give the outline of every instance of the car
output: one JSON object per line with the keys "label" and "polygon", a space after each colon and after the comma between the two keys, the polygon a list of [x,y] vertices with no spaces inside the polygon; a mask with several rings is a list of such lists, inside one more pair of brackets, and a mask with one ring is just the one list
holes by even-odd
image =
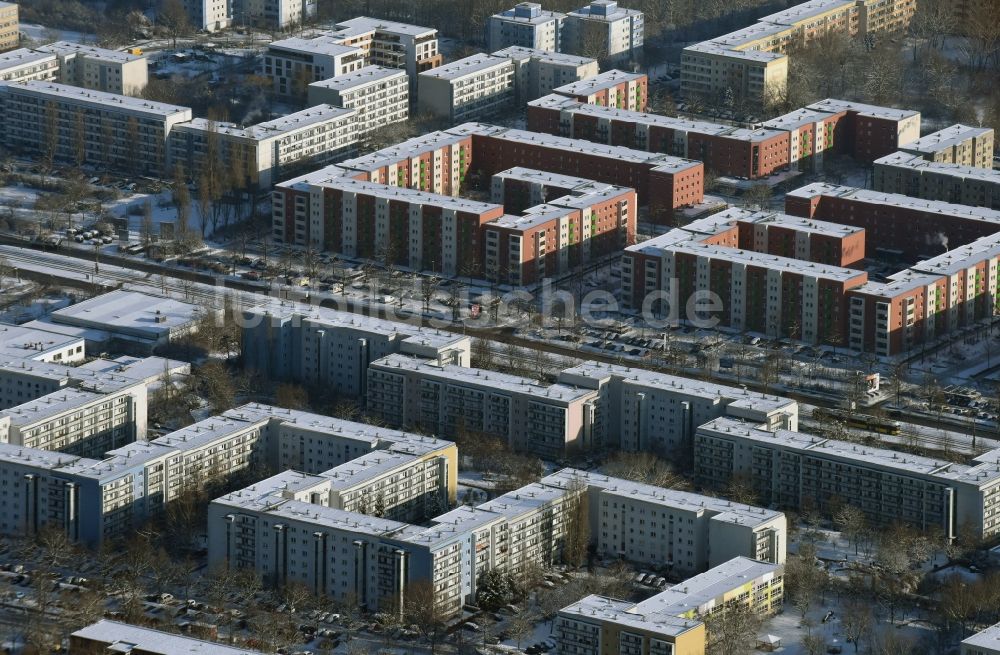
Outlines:
{"label": "car", "polygon": [[479,632],[481,629],[479,625],[475,623],[470,621],[463,624],[463,629],[469,631],[475,632]]}

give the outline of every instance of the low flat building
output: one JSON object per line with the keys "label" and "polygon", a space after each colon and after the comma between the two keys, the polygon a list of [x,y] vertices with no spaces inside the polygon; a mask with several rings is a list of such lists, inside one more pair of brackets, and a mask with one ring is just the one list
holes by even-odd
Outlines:
{"label": "low flat building", "polygon": [[510,59],[484,54],[476,54],[418,74],[418,109],[445,118],[454,123],[480,119],[508,111],[515,105],[515,79],[514,64]]}
{"label": "low flat building", "polygon": [[957,124],[924,136],[912,142],[901,145],[900,150],[920,157],[930,162],[961,165],[992,170],[993,166],[994,140],[994,132],[993,128],[977,127]]}
{"label": "low flat building", "polygon": [[140,96],[148,84],[148,61],[144,56],[66,41],[61,41],[38,47],[37,51],[56,55],[59,62],[59,74],[58,79],[62,83],[109,93],[131,96]]}
{"label": "low flat building", "polygon": [[961,655],[1000,655],[1000,623],[989,627],[965,639],[961,643]]}
{"label": "low flat building", "polygon": [[900,151],[874,161],[873,186],[874,190],[886,193],[901,194],[924,199],[1000,210],[1000,170],[950,163],[931,162],[920,156]]}
{"label": "low flat building", "polygon": [[103,655],[110,652],[119,653],[131,653],[135,655],[264,655],[262,652],[229,646],[220,643],[201,640],[182,635],[152,629],[103,619],[71,634],[69,638],[69,652],[75,655]]}
{"label": "low flat building", "polygon": [[166,298],[155,297],[148,294],[121,290],[116,290],[53,312],[51,316],[53,321],[66,325],[104,330],[112,333],[122,340],[136,342],[150,346],[168,343],[196,330],[198,322],[204,318],[214,316],[217,312],[198,306]]}
{"label": "low flat building", "polygon": [[360,139],[385,126],[406,121],[409,116],[409,83],[407,74],[402,70],[371,65],[347,75],[314,82],[308,86],[308,105],[326,104],[355,110],[356,136]]}

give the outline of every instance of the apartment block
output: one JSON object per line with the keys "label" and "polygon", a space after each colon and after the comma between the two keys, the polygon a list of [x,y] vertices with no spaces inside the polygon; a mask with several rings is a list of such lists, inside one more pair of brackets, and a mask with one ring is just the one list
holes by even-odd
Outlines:
{"label": "apartment block", "polygon": [[12,324],[0,323],[0,357],[6,360],[21,360],[69,364],[82,363],[86,357],[84,349],[85,341],[82,337],[65,335],[55,330],[26,325],[20,326]]}
{"label": "apartment block", "polygon": [[375,416],[393,426],[418,428],[449,437],[464,434],[482,434],[503,439],[514,449],[552,459],[564,457],[568,453],[589,451],[592,447],[596,392],[589,389],[576,389],[563,384],[547,385],[528,378],[395,354],[372,362],[368,370],[366,408]]}
{"label": "apartment block", "polygon": [[722,174],[754,179],[764,177],[788,166],[789,133],[767,128],[754,130],[685,119],[674,118],[603,106],[599,103],[586,103],[559,95],[550,95],[528,104],[528,127],[533,130],[621,147],[669,154],[702,161],[708,168]]}
{"label": "apartment block", "polygon": [[[839,129],[834,128],[834,146],[839,148],[859,161],[868,163],[900,149],[903,145],[911,142],[918,138],[920,133],[921,117],[919,112],[912,110],[891,108],[835,99],[824,99],[808,106],[804,109],[832,115],[837,118],[842,112],[844,117],[836,122]],[[900,0],[907,3],[913,0]]]}
{"label": "apartment block", "polygon": [[961,655],[996,655],[1000,654],[1000,625],[993,625],[965,639],[961,643]]}
{"label": "apartment block", "polygon": [[[380,452],[387,458],[397,455],[414,457],[389,476],[369,459],[369,475],[357,475],[356,480],[367,479],[368,485],[341,485],[338,502],[354,502],[351,493],[378,500],[384,511],[415,515],[421,505],[432,511],[455,499],[457,469],[454,445],[440,440],[321,416],[260,405],[249,404],[150,441],[139,441],[110,451],[99,460],[12,444],[0,444],[0,479],[10,480],[15,502],[0,507],[0,527],[5,533],[30,535],[45,527],[63,527],[71,540],[92,546],[123,536],[163,510],[165,505],[210,478],[217,479],[255,467],[278,469],[292,464],[301,468],[298,477],[314,476],[352,460]],[[344,481],[343,477],[326,481],[328,489]]]}
{"label": "apartment block", "polygon": [[957,124],[927,135],[900,147],[901,151],[918,156],[930,162],[961,165],[992,170],[993,166],[994,140],[994,129]]}
{"label": "apartment block", "polygon": [[986,540],[1000,532],[1000,453],[992,451],[976,458],[974,465],[964,465],[785,430],[767,430],[727,418],[720,418],[699,427],[696,434],[695,475],[700,484],[711,486],[723,485],[735,475],[750,480],[761,504],[789,508],[812,507],[829,512],[834,501],[839,506],[852,505],[864,512],[874,526],[887,526],[898,521],[906,522],[924,531],[953,539],[961,528],[969,528]]}
{"label": "apartment block", "polygon": [[410,96],[415,96],[417,75],[421,72],[438,67],[443,63],[443,57],[439,51],[437,33],[437,29],[367,17],[356,17],[336,24],[334,35],[346,45],[360,48],[364,54],[366,65],[374,65],[405,70],[410,80]]}
{"label": "apartment block", "polygon": [[681,59],[682,92],[715,99],[727,93],[762,102],[784,97],[788,71],[788,51],[794,45],[806,45],[827,34],[838,33],[853,37],[879,32],[897,32],[906,28],[916,9],[914,0],[811,0],[764,17],[748,27],[684,48]]}
{"label": "apartment block", "polygon": [[618,365],[589,362],[562,371],[556,380],[561,384],[574,388],[597,391],[593,442],[595,446],[633,452],[655,452],[670,457],[680,458],[692,446],[696,427],[716,417],[729,416],[778,428],[796,430],[798,423],[798,407],[796,401],[768,394],[752,393],[744,389]]}
{"label": "apartment block", "polygon": [[58,160],[92,164],[160,177],[167,174],[164,164],[170,133],[175,125],[192,120],[189,108],[48,82],[28,81],[9,84],[0,87],[0,99],[5,115],[4,145],[16,151],[53,155]]}
{"label": "apartment block", "polygon": [[492,51],[514,46],[554,52],[559,52],[563,43],[563,30],[566,14],[544,10],[540,3],[522,2],[509,9],[491,16],[487,26],[487,35],[488,49]]}
{"label": "apartment block", "polygon": [[520,130],[477,125],[456,127],[451,133],[466,131],[472,134],[473,152],[473,169],[482,175],[490,176],[514,166],[543,170],[562,175],[585,177],[601,182],[636,189],[640,204],[650,207],[650,221],[663,222],[678,208],[700,203],[703,199],[703,179],[704,167],[701,162],[655,153],[649,153],[617,146],[609,146],[573,139]]}
{"label": "apartment block", "polygon": [[261,652],[243,647],[238,648],[215,642],[205,641],[181,635],[115,621],[103,619],[69,635],[69,652],[75,655],[104,655],[109,652],[128,653],[135,655],[193,655],[197,653],[201,655],[265,655]]}
{"label": "apartment block", "polygon": [[55,55],[59,62],[59,82],[97,91],[130,96],[140,96],[148,83],[148,60],[143,56],[66,41],[62,41],[38,47],[37,51]]}
{"label": "apartment block", "polygon": [[55,81],[59,73],[59,59],[53,54],[37,51],[26,48],[20,48],[0,53],[0,82],[13,82],[31,80]]}
{"label": "apartment block", "polygon": [[232,173],[239,172],[243,177],[242,184],[248,188],[268,189],[279,180],[308,167],[327,163],[355,154],[358,140],[358,110],[318,103],[307,109],[249,127],[197,118],[175,126],[170,135],[169,148],[172,165],[182,166],[186,175],[198,181],[207,166],[224,168]]}
{"label": "apartment block", "polygon": [[471,349],[469,337],[403,323],[296,303],[283,304],[273,301],[245,309],[242,348],[245,368],[268,379],[322,385],[340,394],[364,398],[367,392],[367,370],[370,363],[391,354],[402,353],[468,367]]}
{"label": "apartment block", "polygon": [[298,27],[317,15],[317,0],[229,0],[233,3],[231,9],[235,22],[239,24],[281,30]]}
{"label": "apartment block", "polygon": [[515,77],[514,64],[510,59],[484,54],[477,54],[422,72],[418,76],[418,109],[457,123],[478,119],[504,112],[513,107],[515,100]]}
{"label": "apartment block", "polygon": [[[622,248],[634,242],[638,199],[632,189],[588,181],[585,185],[576,186],[569,195],[557,195],[549,202],[527,208],[519,215],[508,214],[483,226],[483,274],[487,279],[516,286],[535,284],[549,277],[565,273],[598,258],[619,252]],[[547,175],[540,171],[529,171],[542,178]],[[529,169],[510,169],[515,172]]]}
{"label": "apartment block", "polygon": [[783,596],[783,567],[740,557],[729,561],[638,603],[594,595],[588,596],[560,610],[554,622],[554,635],[559,644],[559,652],[581,655],[602,655],[612,650],[623,655],[665,654],[676,655],[701,655],[705,652],[707,636],[703,619],[730,607],[743,605],[766,617],[779,611]]}
{"label": "apartment block", "polygon": [[482,226],[504,215],[502,206],[444,195],[342,178],[312,187],[319,187],[324,196],[324,205],[329,211],[320,216],[320,231],[314,213],[311,237],[319,238],[324,249],[354,257],[375,259],[382,258],[415,270],[429,270],[449,276],[478,274],[482,266],[481,256],[482,246]]}
{"label": "apartment block", "polygon": [[951,203],[1000,210],[1000,170],[990,169],[958,164],[930,162],[922,157],[904,152],[897,152],[874,161],[873,188],[877,191]]}
{"label": "apartment block", "polygon": [[714,316],[722,325],[777,336],[789,335],[815,344],[843,337],[848,327],[847,292],[868,282],[866,272],[844,267],[857,264],[865,254],[865,231],[824,221],[800,222],[794,217],[773,213],[731,209],[673,230],[626,249],[622,262],[622,287],[625,300],[632,308],[645,307],[678,318],[679,307],[698,294],[715,294],[722,302]]}
{"label": "apartment block", "polygon": [[356,138],[362,139],[370,133],[388,125],[406,121],[409,116],[409,81],[405,71],[397,69],[371,65],[350,74],[311,83],[308,88],[308,106],[324,104],[355,110]]}
{"label": "apartment block", "polygon": [[305,97],[309,86],[314,82],[350,74],[367,65],[364,51],[358,47],[344,45],[342,39],[327,31],[313,38],[295,37],[271,42],[263,55],[261,74],[272,81],[274,92],[279,95]]}
{"label": "apartment block", "polygon": [[594,0],[588,5],[568,13],[564,22],[564,51],[625,64],[636,59],[641,55],[644,41],[644,16],[641,11],[619,7],[615,0]]}
{"label": "apartment block", "polygon": [[234,4],[233,0],[183,0],[183,4],[191,25],[197,30],[205,30],[209,32],[214,32],[231,26],[233,22],[233,16]]}
{"label": "apartment block", "polygon": [[820,183],[805,186],[787,193],[785,210],[790,214],[859,227],[865,230],[867,252],[889,259],[919,260],[938,255],[952,248],[992,235],[1000,229],[1000,211],[933,200],[926,200],[902,195],[828,184]]}
{"label": "apartment block", "polygon": [[352,180],[369,182],[387,187],[386,191],[393,188],[412,189],[430,193],[456,196],[472,163],[472,141],[470,136],[435,132],[403,142],[368,155],[343,161],[339,163],[279,184],[272,192],[272,228],[275,242],[302,245],[310,243],[315,247],[323,249],[327,236],[333,234],[324,229],[323,217],[336,212],[336,208],[328,205],[323,191],[324,185],[339,184]]}
{"label": "apartment block", "polygon": [[17,3],[7,2],[0,2],[0,52],[11,50],[18,47],[20,41],[19,18],[19,11]]}
{"label": "apartment block", "polygon": [[639,565],[668,567],[674,575],[693,575],[723,564],[735,557],[745,557],[779,565],[785,562],[787,539],[786,517],[781,512],[732,502],[724,499],[623,480],[588,471],[563,469],[542,479],[541,484],[565,489],[586,488],[590,524],[595,550],[601,557],[621,558]]}
{"label": "apartment block", "polygon": [[581,103],[640,112],[646,112],[648,100],[648,77],[643,73],[631,73],[612,69],[602,73],[552,89],[552,93],[567,97]]}
{"label": "apartment block", "polygon": [[551,93],[553,89],[597,75],[599,70],[597,60],[586,57],[536,49],[522,46],[512,46],[493,52],[493,56],[511,59],[515,68],[515,84],[516,100],[518,107],[526,102]]}

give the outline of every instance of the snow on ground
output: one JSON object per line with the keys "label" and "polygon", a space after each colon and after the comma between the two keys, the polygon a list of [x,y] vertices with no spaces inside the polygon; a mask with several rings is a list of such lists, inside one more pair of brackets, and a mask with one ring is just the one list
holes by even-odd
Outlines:
{"label": "snow on ground", "polygon": [[0,205],[9,206],[16,206],[24,208],[31,208],[44,193],[36,189],[21,185],[0,187]]}
{"label": "snow on ground", "polygon": [[96,34],[50,28],[37,24],[24,23],[22,22],[19,27],[21,33],[26,37],[39,44],[42,44],[61,40],[87,44],[92,43],[96,43]]}

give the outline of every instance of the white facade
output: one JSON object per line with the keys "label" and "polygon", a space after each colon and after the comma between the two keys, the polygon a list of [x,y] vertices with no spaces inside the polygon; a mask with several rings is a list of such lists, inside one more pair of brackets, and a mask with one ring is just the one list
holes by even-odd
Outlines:
{"label": "white facade", "polygon": [[409,116],[409,80],[406,71],[372,65],[347,75],[314,82],[308,86],[308,104],[312,106],[323,103],[356,110],[355,122],[358,139],[382,127],[407,120]]}
{"label": "white facade", "polygon": [[59,61],[59,74],[58,79],[62,83],[114,94],[133,96],[141,95],[148,83],[148,61],[145,57],[124,52],[66,41],[61,41],[38,47],[38,51],[56,55]]}
{"label": "white facade", "polygon": [[480,54],[468,57],[422,73],[418,77],[418,108],[456,123],[473,120],[505,111],[512,107],[515,100],[515,88],[514,65],[509,59]]}
{"label": "white facade", "polygon": [[233,22],[233,0],[184,0],[184,6],[192,25],[197,29],[212,32],[230,27]]}
{"label": "white facade", "polygon": [[13,82],[29,80],[35,80],[52,81],[57,79],[59,72],[59,60],[54,54],[32,50],[27,48],[21,48],[0,54],[0,82]]}
{"label": "white facade", "polygon": [[488,49],[492,51],[513,46],[517,46],[547,51],[557,52],[561,51],[563,26],[565,14],[543,10],[540,4],[531,2],[521,2],[513,8],[491,16],[488,25]]}
{"label": "white facade", "polygon": [[567,46],[562,50],[586,56],[625,62],[637,58],[641,52],[644,40],[644,17],[641,11],[619,7],[615,0],[595,0],[587,6],[569,13],[566,18],[565,29]]}
{"label": "white facade", "polygon": [[335,37],[330,33],[324,33],[316,37],[307,39],[296,37],[272,42],[264,53],[262,65],[262,75],[272,80],[274,93],[284,96],[305,96],[309,85],[314,82],[349,74],[362,68],[366,65],[364,53],[360,48],[343,45],[341,39]]}

